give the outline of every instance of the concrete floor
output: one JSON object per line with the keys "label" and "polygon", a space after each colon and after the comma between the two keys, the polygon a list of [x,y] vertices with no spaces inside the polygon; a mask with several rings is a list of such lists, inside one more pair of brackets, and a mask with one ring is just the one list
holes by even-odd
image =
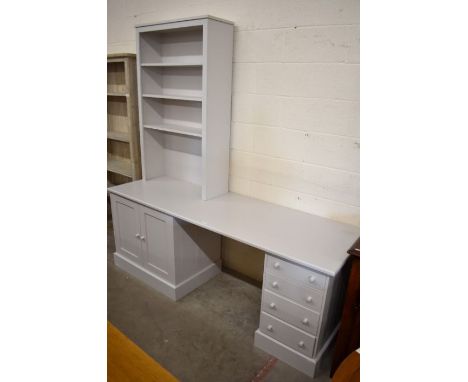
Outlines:
{"label": "concrete floor", "polygon": [[[221,274],[177,302],[172,301],[119,269],[113,263],[112,254],[115,248],[112,223],[108,215],[107,285],[108,289],[108,320],[164,367],[183,382],[242,382],[251,381],[271,357],[266,353],[254,347],[254,332],[258,327],[261,296],[261,289],[224,273]],[[311,381],[308,377],[279,360],[263,380],[270,382],[292,382]],[[330,381],[327,371],[313,381],[321,382]]]}

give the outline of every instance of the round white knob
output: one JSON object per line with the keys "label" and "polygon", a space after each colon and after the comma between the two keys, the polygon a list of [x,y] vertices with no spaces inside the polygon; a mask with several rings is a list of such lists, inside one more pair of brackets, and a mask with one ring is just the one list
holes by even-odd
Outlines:
{"label": "round white knob", "polygon": [[273,287],[276,288],[278,287],[278,282],[276,281],[275,280],[272,284]]}
{"label": "round white knob", "polygon": [[313,300],[311,296],[308,296],[306,300],[306,301],[310,303],[311,301],[312,303],[312,299]]}
{"label": "round white knob", "polygon": [[144,242],[145,238],[144,236],[143,236],[141,236],[141,240],[143,240]]}
{"label": "round white knob", "polygon": [[302,321],[303,324],[306,325],[310,322],[309,321],[307,318],[304,318]]}
{"label": "round white knob", "polygon": [[309,282],[312,283],[314,283],[316,279],[314,276],[310,276],[309,278]]}
{"label": "round white knob", "polygon": [[304,341],[300,341],[298,344],[299,347],[304,348],[304,344],[305,346]]}
{"label": "round white knob", "polygon": [[138,238],[140,238],[140,234],[138,233],[134,235]]}
{"label": "round white knob", "polygon": [[273,329],[272,325],[268,325],[267,328],[268,331],[272,331]]}
{"label": "round white knob", "polygon": [[273,303],[269,303],[271,304],[269,305],[271,309],[275,309],[276,306],[275,303],[271,302]]}
{"label": "round white knob", "polygon": [[280,265],[279,262],[275,262],[273,266],[274,266],[275,269],[279,269]]}

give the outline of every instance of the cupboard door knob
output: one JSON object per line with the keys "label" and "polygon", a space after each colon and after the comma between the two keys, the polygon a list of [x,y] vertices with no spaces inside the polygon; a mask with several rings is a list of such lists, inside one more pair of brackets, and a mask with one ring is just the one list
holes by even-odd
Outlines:
{"label": "cupboard door knob", "polygon": [[273,329],[272,325],[268,325],[267,328],[267,330],[271,332]]}
{"label": "cupboard door knob", "polygon": [[300,341],[298,344],[299,347],[304,348],[304,344],[305,346],[304,341]]}
{"label": "cupboard door knob", "polygon": [[314,276],[309,276],[309,281],[310,283],[314,283],[316,279]]}
{"label": "cupboard door knob", "polygon": [[273,266],[274,266],[275,269],[279,269],[280,265],[279,262],[275,262]]}
{"label": "cupboard door knob", "polygon": [[275,303],[271,302],[273,303],[269,303],[271,304],[269,305],[271,309],[275,309],[276,306]]}
{"label": "cupboard door knob", "polygon": [[134,235],[138,238],[140,238],[140,234],[138,233]]}
{"label": "cupboard door knob", "polygon": [[144,242],[145,238],[144,236],[143,236],[141,236],[141,240],[143,240]]}
{"label": "cupboard door knob", "polygon": [[312,299],[313,300],[311,296],[308,296],[306,300],[306,301],[310,303],[311,301],[312,303]]}
{"label": "cupboard door knob", "polygon": [[278,287],[278,282],[276,281],[275,280],[272,284],[273,287],[276,288]]}
{"label": "cupboard door knob", "polygon": [[309,321],[307,318],[304,318],[302,321],[303,324],[306,325],[310,322]]}

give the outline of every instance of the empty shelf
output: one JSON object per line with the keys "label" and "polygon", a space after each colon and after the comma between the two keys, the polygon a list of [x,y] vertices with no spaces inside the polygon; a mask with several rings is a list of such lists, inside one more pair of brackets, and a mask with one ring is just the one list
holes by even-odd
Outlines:
{"label": "empty shelf", "polygon": [[119,92],[107,92],[107,95],[110,96],[117,96],[126,97],[130,94],[127,93]]}
{"label": "empty shelf", "polygon": [[198,137],[202,137],[202,130],[201,126],[197,127],[181,125],[162,123],[164,124],[152,125],[144,125],[144,128],[164,131],[176,133],[186,135],[194,136]]}
{"label": "empty shelf", "polygon": [[124,132],[120,132],[108,131],[107,134],[107,138],[110,139],[119,141],[124,142],[129,142],[129,134]]}
{"label": "empty shelf", "polygon": [[107,170],[115,173],[129,177],[133,177],[132,176],[131,162],[129,160],[117,159],[108,159],[107,164]]}
{"label": "empty shelf", "polygon": [[196,61],[192,62],[171,62],[151,63],[141,63],[141,66],[144,67],[187,67],[202,66],[202,62],[200,61]]}
{"label": "empty shelf", "polygon": [[159,94],[143,94],[142,97],[147,98],[168,99],[179,100],[194,101],[201,102],[203,97],[199,96],[185,95],[181,94],[177,95]]}

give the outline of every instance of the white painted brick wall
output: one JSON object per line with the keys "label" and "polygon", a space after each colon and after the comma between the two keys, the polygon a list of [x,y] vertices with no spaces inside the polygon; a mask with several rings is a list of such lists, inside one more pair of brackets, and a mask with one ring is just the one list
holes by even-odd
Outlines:
{"label": "white painted brick wall", "polygon": [[108,0],[108,52],[135,52],[135,24],[206,14],[228,19],[235,22],[233,82],[230,190],[268,201],[359,226],[359,0]]}

